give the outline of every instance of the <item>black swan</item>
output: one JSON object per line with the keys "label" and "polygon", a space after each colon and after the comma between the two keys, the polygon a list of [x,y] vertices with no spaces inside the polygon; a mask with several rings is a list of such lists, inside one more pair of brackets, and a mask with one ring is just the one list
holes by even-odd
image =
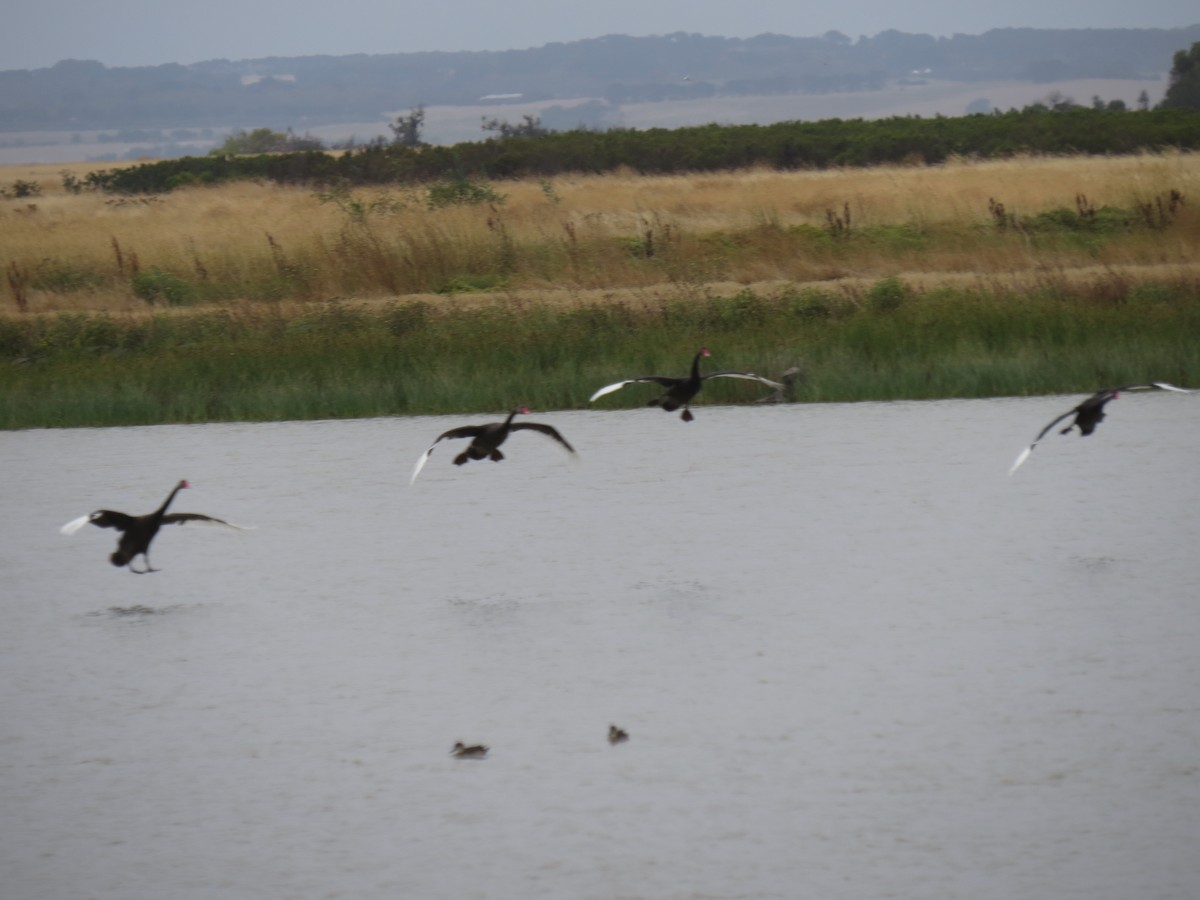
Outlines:
{"label": "black swan", "polygon": [[760,382],[778,390],[784,390],[784,385],[753,373],[745,372],[717,372],[701,375],[699,369],[700,358],[710,356],[710,352],[705,346],[695,354],[690,375],[683,377],[676,377],[653,375],[635,377],[602,387],[589,398],[589,403],[628,384],[639,382],[653,382],[668,388],[662,394],[648,402],[646,406],[660,406],[664,411],[672,412],[682,407],[681,419],[686,422],[692,421],[694,417],[689,408],[690,403],[700,390],[704,381],[712,378],[725,377],[748,379]]}
{"label": "black swan", "polygon": [[1104,408],[1109,401],[1117,399],[1121,391],[1150,390],[1164,390],[1185,393],[1194,392],[1163,382],[1154,382],[1145,384],[1134,384],[1105,389],[1097,392],[1067,412],[1059,416],[1049,423],[1028,447],[1022,451],[1010,469],[1009,474],[1013,474],[1026,460],[1043,437],[1062,420],[1074,415],[1074,421],[1059,433],[1066,434],[1078,426],[1081,436],[1089,436],[1105,417]]}
{"label": "black swan", "polygon": [[[179,491],[191,487],[186,480],[180,480],[159,508],[153,512],[138,517],[112,510],[101,509],[66,523],[60,530],[62,534],[71,535],[88,523],[105,528],[114,527],[122,533],[116,549],[109,558],[114,566],[128,566],[130,571],[137,574],[159,571],[151,566],[148,556],[149,546],[163,524],[183,524],[189,522],[198,522],[219,525],[239,530],[244,528],[214,517],[195,513],[165,513]],[[140,570],[134,568],[133,561],[139,555],[143,556],[147,568]]]}
{"label": "black swan", "polygon": [[457,758],[464,759],[479,759],[485,757],[489,748],[483,744],[466,746],[461,742],[455,742],[450,754]]}
{"label": "black swan", "polygon": [[454,465],[462,465],[468,461],[489,458],[494,461],[500,461],[505,458],[498,448],[507,438],[510,432],[516,430],[533,430],[553,438],[573,454],[576,452],[567,440],[552,426],[530,422],[513,423],[514,416],[530,413],[529,407],[520,407],[513,410],[505,421],[477,425],[461,426],[442,433],[416,463],[410,479],[410,485],[414,483],[438,443],[444,439],[472,438],[470,445],[454,459]]}

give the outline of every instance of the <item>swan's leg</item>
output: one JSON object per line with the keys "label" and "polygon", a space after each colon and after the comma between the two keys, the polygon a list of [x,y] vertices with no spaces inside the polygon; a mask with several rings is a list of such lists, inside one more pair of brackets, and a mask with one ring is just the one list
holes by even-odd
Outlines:
{"label": "swan's leg", "polygon": [[493,461],[501,461],[505,458],[501,452],[497,448],[491,452],[491,453],[489,458]]}
{"label": "swan's leg", "polygon": [[693,421],[694,417],[689,408],[685,406],[682,414],[681,415],[681,419],[686,422]]}

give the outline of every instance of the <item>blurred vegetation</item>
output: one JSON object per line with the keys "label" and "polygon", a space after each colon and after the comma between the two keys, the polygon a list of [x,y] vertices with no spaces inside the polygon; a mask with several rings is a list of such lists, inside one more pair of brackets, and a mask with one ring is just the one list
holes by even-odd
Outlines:
{"label": "blurred vegetation", "polygon": [[394,183],[467,182],[478,179],[545,178],[572,173],[607,173],[625,169],[646,175],[724,171],[762,166],[783,170],[888,164],[937,164],[952,158],[998,159],[1023,154],[1122,154],[1171,148],[1200,149],[1200,132],[1194,111],[1175,108],[1132,111],[1061,104],[1052,108],[1040,103],[1022,110],[948,118],[897,117],[879,120],[828,120],[767,125],[709,126],[668,129],[551,132],[498,138],[449,146],[427,147],[377,143],[335,154],[313,150],[240,156],[229,153],[207,157],[187,157],[89,173],[86,186],[115,193],[161,193],[183,186],[252,178],[287,184],[363,186]]}
{"label": "blurred vegetation", "polygon": [[[719,369],[751,370],[772,378],[798,364],[805,373],[796,398],[801,401],[840,401],[1087,392],[1112,384],[1156,380],[1191,386],[1200,383],[1200,287],[1192,281],[1133,283],[1111,278],[1080,285],[1046,276],[1033,291],[917,289],[898,278],[883,279],[861,291],[786,287],[771,294],[746,290],[724,296],[665,296],[659,303],[637,307],[615,303],[562,308],[495,305],[456,309],[415,302],[365,306],[331,303],[316,311],[290,317],[271,305],[136,318],[84,313],[0,318],[0,428],[319,418],[500,411],[522,402],[541,409],[582,408],[594,388],[620,378],[643,374],[682,374],[697,346],[709,345]],[[725,379],[705,389],[706,403],[754,402],[763,392],[745,382]],[[645,399],[632,390],[598,402],[604,408],[639,406]]]}

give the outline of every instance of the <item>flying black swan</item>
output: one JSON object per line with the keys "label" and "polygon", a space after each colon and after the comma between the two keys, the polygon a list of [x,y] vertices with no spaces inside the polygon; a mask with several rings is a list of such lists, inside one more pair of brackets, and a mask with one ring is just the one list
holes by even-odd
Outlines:
{"label": "flying black swan", "polygon": [[477,425],[461,426],[442,433],[417,461],[410,479],[410,485],[414,483],[438,443],[445,439],[472,438],[470,445],[454,459],[454,465],[463,465],[468,461],[489,458],[494,461],[501,461],[505,457],[498,449],[505,441],[512,430],[533,430],[551,437],[573,454],[576,452],[569,442],[552,426],[530,422],[513,423],[514,416],[530,413],[529,407],[520,407],[513,410],[505,421]]}
{"label": "flying black swan", "polygon": [[[150,545],[162,525],[195,522],[218,525],[240,530],[245,528],[214,517],[196,513],[165,513],[179,491],[191,487],[186,480],[180,480],[159,508],[153,512],[138,517],[112,510],[102,509],[68,522],[60,530],[62,534],[71,535],[88,523],[105,528],[115,528],[122,533],[116,550],[111,554],[110,560],[114,566],[128,566],[130,571],[137,574],[159,571],[151,566],[148,555]],[[144,558],[146,569],[134,569],[133,561],[139,554]]]}
{"label": "flying black swan", "polygon": [[487,746],[481,744],[475,745],[465,745],[461,742],[456,742],[450,752],[452,756],[462,759],[480,759],[485,757],[489,749]]}
{"label": "flying black swan", "polygon": [[1022,451],[1010,469],[1009,474],[1013,474],[1026,460],[1043,437],[1061,421],[1073,415],[1075,420],[1059,433],[1066,434],[1078,426],[1081,436],[1089,436],[1105,417],[1104,407],[1109,401],[1119,398],[1119,392],[1141,390],[1162,390],[1185,393],[1194,392],[1163,382],[1154,382],[1143,384],[1134,384],[1101,390],[1092,395],[1069,411],[1059,416],[1045,426],[1030,445]]}
{"label": "flying black swan", "polygon": [[760,382],[778,390],[783,390],[784,385],[753,373],[745,372],[717,372],[701,375],[699,370],[700,358],[710,356],[710,351],[704,346],[694,356],[690,375],[682,377],[651,375],[636,377],[602,387],[589,398],[589,403],[628,384],[639,382],[655,382],[667,388],[662,394],[648,402],[646,406],[660,406],[664,411],[673,412],[682,407],[681,419],[686,422],[692,421],[694,417],[689,408],[690,403],[700,390],[704,381],[712,378],[725,377],[748,379]]}

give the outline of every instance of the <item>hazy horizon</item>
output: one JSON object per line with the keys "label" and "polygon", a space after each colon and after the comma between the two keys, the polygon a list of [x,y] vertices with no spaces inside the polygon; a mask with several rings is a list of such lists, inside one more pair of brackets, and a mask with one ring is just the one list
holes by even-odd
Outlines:
{"label": "hazy horizon", "polygon": [[286,0],[209,0],[207,4],[115,0],[99,5],[74,0],[44,0],[12,9],[0,38],[0,70],[46,68],[64,59],[95,60],[111,67],[187,64],[216,59],[242,60],[292,56],[516,50],[614,35],[647,36],[682,32],[740,39],[770,32],[803,38],[837,30],[854,40],[889,30],[939,36],[982,33],[995,28],[1075,29],[1086,28],[1180,28],[1200,22],[1193,0],[1153,0],[1134,6],[1114,0],[1069,0],[1055,4],[1018,0],[1003,4],[931,0],[913,9],[878,0],[852,0],[834,5],[800,5],[784,0],[758,0],[737,4],[700,0],[668,0],[654,5],[620,0],[568,12],[548,0],[512,0],[503,6],[474,0],[435,7],[392,0],[345,0],[340,4],[299,9]]}

